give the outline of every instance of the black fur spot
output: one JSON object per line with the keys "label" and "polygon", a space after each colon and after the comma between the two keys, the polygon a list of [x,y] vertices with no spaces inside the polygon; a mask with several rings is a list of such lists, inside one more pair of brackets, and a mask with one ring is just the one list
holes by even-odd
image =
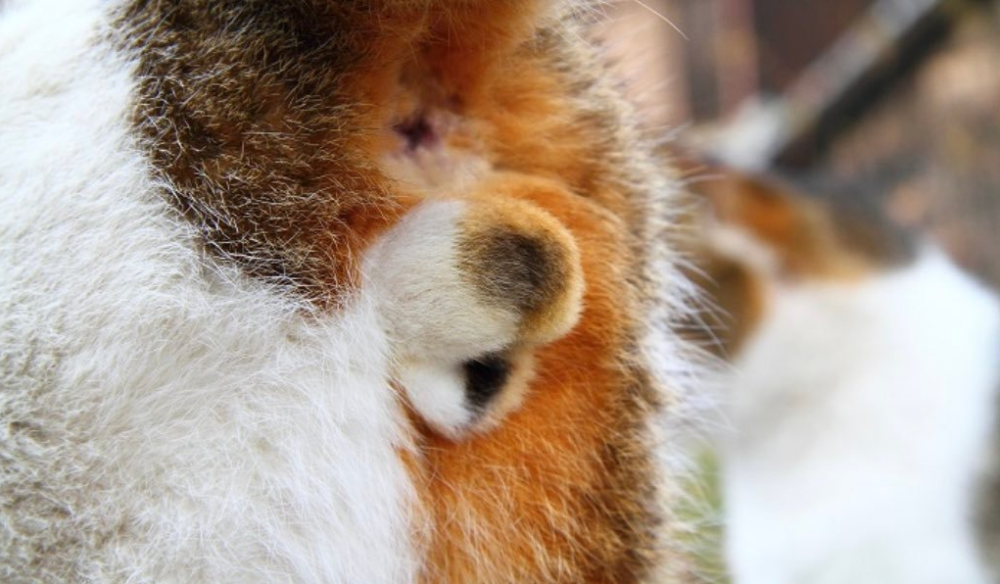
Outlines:
{"label": "black fur spot", "polygon": [[437,135],[427,118],[421,115],[401,123],[394,126],[394,130],[406,139],[407,143],[407,148],[410,152],[418,148],[430,146],[437,142]]}
{"label": "black fur spot", "polygon": [[466,377],[465,391],[468,401],[474,410],[482,411],[492,399],[504,386],[510,374],[511,366],[507,359],[498,354],[490,354],[464,363],[463,367]]}
{"label": "black fur spot", "polygon": [[541,307],[556,294],[565,275],[565,270],[558,258],[559,254],[551,245],[540,239],[509,231],[498,230],[484,237],[477,243],[478,251],[474,256],[477,263],[473,272],[476,276],[477,288],[492,300],[510,305],[523,313],[529,313]]}

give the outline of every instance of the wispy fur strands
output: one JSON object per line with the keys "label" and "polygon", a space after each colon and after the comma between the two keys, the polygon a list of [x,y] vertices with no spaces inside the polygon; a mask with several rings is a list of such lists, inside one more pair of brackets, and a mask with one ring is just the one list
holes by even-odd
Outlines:
{"label": "wispy fur strands", "polygon": [[965,274],[931,243],[890,221],[875,204],[862,205],[857,191],[839,191],[831,199],[808,195],[771,180],[724,171],[721,177],[696,185],[712,208],[712,221],[705,221],[707,260],[702,264],[709,272],[727,274],[712,290],[716,303],[729,309],[738,324],[722,331],[733,367],[719,378],[730,393],[724,398],[730,427],[720,434],[728,565],[734,581],[742,584],[851,583],[893,584],[982,583],[990,580],[976,549],[973,500],[983,474],[988,436],[996,423],[994,406],[1000,366],[1000,304],[994,295]]}
{"label": "wispy fur strands", "polygon": [[377,7],[345,2],[150,2],[126,3],[117,18],[123,46],[139,58],[135,123],[147,140],[155,167],[169,179],[171,200],[198,228],[208,246],[243,265],[252,273],[293,284],[321,297],[336,289],[337,271],[343,271],[350,246],[352,215],[393,204],[365,147],[375,129],[372,98],[348,78],[362,68],[374,68],[386,55],[379,49],[385,32]]}
{"label": "wispy fur strands", "polygon": [[0,22],[0,143],[14,148],[0,163],[0,382],[0,578],[6,581],[183,582],[641,582],[663,573],[679,580],[686,565],[668,544],[675,523],[663,505],[672,488],[654,428],[677,404],[684,359],[670,332],[667,308],[679,291],[668,246],[672,184],[655,166],[569,5],[528,1],[352,2],[127,1],[117,4],[24,0],[7,6]]}

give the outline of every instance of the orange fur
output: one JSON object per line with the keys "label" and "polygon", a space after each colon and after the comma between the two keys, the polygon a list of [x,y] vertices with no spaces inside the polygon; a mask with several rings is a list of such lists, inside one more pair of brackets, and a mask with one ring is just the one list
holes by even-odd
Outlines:
{"label": "orange fur", "polygon": [[[243,191],[219,185],[232,169],[206,174],[200,151],[170,152],[170,146],[185,139],[166,139],[156,153],[181,192],[182,208],[228,258],[265,258],[249,272],[280,276],[316,294],[328,307],[358,283],[356,259],[409,209],[428,198],[462,199],[481,214],[459,226],[469,240],[492,227],[529,234],[548,247],[564,287],[544,307],[522,319],[519,343],[509,348],[514,367],[512,386],[493,413],[495,430],[455,443],[436,434],[414,416],[413,425],[422,446],[416,454],[400,453],[421,489],[419,498],[430,520],[426,582],[637,582],[665,560],[655,532],[669,533],[658,505],[661,492],[647,425],[662,398],[639,348],[646,326],[644,312],[654,297],[647,265],[653,242],[660,243],[650,202],[666,183],[639,148],[624,105],[582,36],[583,30],[567,8],[536,0],[449,0],[434,2],[385,0],[368,3],[311,3],[300,13],[285,9],[258,14],[232,9],[240,18],[273,17],[253,31],[262,47],[287,57],[287,68],[263,67],[238,43],[218,49],[219,33],[231,19],[217,18],[197,32],[153,26],[176,17],[174,9],[137,3],[136,46],[185,46],[182,64],[149,50],[142,69],[152,79],[223,69],[217,100],[209,92],[187,95],[190,83],[162,96],[161,85],[146,87],[145,114],[157,123],[164,102],[183,104],[163,115],[167,129],[184,128],[189,120],[226,118],[254,108],[264,94],[266,112],[237,124],[219,140],[220,161],[248,169]],[[283,188],[312,206],[242,205]],[[570,335],[544,347],[565,329],[567,308],[583,287],[583,314]],[[186,16],[191,23],[219,16],[195,1]],[[289,26],[301,27],[304,47],[286,45],[281,34]],[[259,66],[264,84],[227,74]],[[204,48],[215,49],[237,65],[223,68]],[[155,122],[148,130],[153,139],[165,136]],[[333,30],[337,44],[316,41]],[[502,423],[499,416],[521,403]]]}
{"label": "orange fur", "polygon": [[[533,377],[523,404],[494,429],[457,444],[425,431],[420,476],[433,522],[426,582],[634,582],[660,557],[649,516],[656,515],[650,444],[642,428],[657,399],[642,371],[630,367],[642,307],[633,287],[636,241],[629,231],[632,215],[641,211],[623,190],[615,125],[621,114],[616,101],[600,102],[578,94],[579,67],[594,75],[598,66],[571,50],[560,50],[559,30],[525,42],[530,20],[520,4],[512,4],[484,20],[476,11],[467,15],[477,25],[463,29],[464,12],[447,14],[418,47],[416,60],[401,67],[403,84],[395,93],[397,108],[383,119],[402,120],[419,108],[459,113],[465,123],[446,137],[447,149],[481,155],[502,171],[484,178],[473,193],[452,193],[446,196],[525,200],[554,216],[571,234],[579,248],[585,288],[581,321],[568,336],[535,352]],[[433,72],[429,80],[413,72]],[[423,196],[443,196],[428,188]]]}
{"label": "orange fur", "polygon": [[872,267],[865,258],[853,253],[840,244],[834,232],[835,228],[820,202],[770,183],[757,180],[751,177],[728,174],[719,181],[704,181],[704,193],[710,198],[720,221],[746,230],[778,254],[782,269],[789,277],[822,277],[844,279],[854,279],[869,273]]}
{"label": "orange fur", "polygon": [[[569,336],[538,352],[537,375],[525,404],[494,431],[461,444],[451,444],[429,436],[428,461],[432,472],[428,480],[437,526],[431,554],[433,567],[427,581],[540,582],[626,582],[633,578],[626,557],[648,550],[649,542],[635,541],[651,534],[634,533],[628,513],[642,514],[641,501],[617,500],[633,496],[631,480],[643,480],[626,467],[636,461],[622,460],[623,468],[614,468],[616,461],[604,458],[610,431],[631,413],[627,402],[641,397],[629,395],[627,374],[617,356],[627,352],[630,305],[617,292],[624,286],[617,268],[628,253],[617,225],[596,205],[559,190],[539,188],[527,196],[559,217],[581,242],[582,265],[587,283],[582,321]],[[602,246],[587,246],[588,241],[602,241]]]}
{"label": "orange fur", "polygon": [[[707,325],[717,333],[718,346],[725,356],[733,355],[768,310],[769,290],[776,280],[829,280],[856,281],[908,257],[911,252],[907,234],[889,223],[880,210],[874,207],[852,209],[846,206],[857,193],[843,192],[821,196],[806,194],[800,189],[770,177],[756,176],[715,165],[705,173],[703,178],[692,183],[692,189],[707,204],[709,217],[689,217],[695,225],[695,246],[691,251],[700,272],[689,274],[708,294],[715,309],[707,313]],[[713,244],[720,227],[740,231],[774,256],[776,265],[765,271],[732,250],[722,250]]]}

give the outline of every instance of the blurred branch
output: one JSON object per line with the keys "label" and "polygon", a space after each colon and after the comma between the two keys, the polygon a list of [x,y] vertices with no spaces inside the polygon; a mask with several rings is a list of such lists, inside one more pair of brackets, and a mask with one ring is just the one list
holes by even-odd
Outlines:
{"label": "blurred branch", "polygon": [[945,34],[956,17],[971,0],[877,0],[832,46],[806,69],[784,94],[774,97],[757,96],[743,105],[735,120],[724,129],[712,149],[722,158],[745,167],[764,168],[776,165],[801,168],[813,164],[835,138],[847,128],[900,77],[922,59]]}

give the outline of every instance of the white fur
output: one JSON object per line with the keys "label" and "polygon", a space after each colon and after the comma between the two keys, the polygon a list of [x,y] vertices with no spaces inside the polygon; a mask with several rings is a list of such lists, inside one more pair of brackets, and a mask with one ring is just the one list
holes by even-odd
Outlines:
{"label": "white fur", "polygon": [[147,162],[128,135],[132,65],[99,46],[103,8],[98,2],[11,2],[0,20],[0,461],[0,581],[39,581],[395,583],[413,581],[419,569],[419,520],[412,485],[398,453],[413,448],[404,416],[389,382],[394,345],[383,327],[381,296],[364,287],[341,314],[319,314],[204,258],[186,224],[176,218],[156,189]]}
{"label": "white fur", "polygon": [[709,236],[708,242],[713,251],[724,257],[733,259],[761,274],[773,277],[777,275],[781,266],[781,262],[776,251],[762,242],[745,228],[716,222],[708,217],[709,226],[705,229]]}
{"label": "white fur", "polygon": [[1000,365],[1000,316],[996,299],[961,273],[940,253],[930,250],[912,266],[852,284],[812,283],[775,289],[768,315],[736,362],[730,415],[736,430],[724,447],[724,485],[728,522],[728,555],[736,584],[974,584],[987,582],[976,554],[970,522],[974,481],[993,418]]}
{"label": "white fur", "polygon": [[[459,224],[470,203],[428,200],[372,246],[364,260],[360,289],[335,313],[323,312],[252,279],[201,250],[196,233],[166,201],[170,185],[158,184],[131,127],[135,64],[108,48],[106,4],[98,0],[11,0],[0,15],[0,582],[393,583],[417,580],[428,526],[403,459],[420,457],[396,386],[402,388],[414,409],[447,435],[456,435],[470,425],[460,367],[465,360],[510,346],[521,324],[519,315],[484,303],[460,273],[456,245]],[[486,169],[480,159],[431,170],[473,181]],[[562,322],[569,329],[578,315],[574,308]],[[683,367],[674,354],[669,367]]]}
{"label": "white fur", "polygon": [[440,432],[456,437],[473,422],[475,412],[466,405],[464,362],[506,348],[515,340],[522,316],[514,311],[484,302],[462,272],[457,244],[459,237],[459,224],[469,205],[461,201],[426,201],[412,211],[382,238],[368,253],[368,277],[375,295],[379,300],[385,326],[400,347],[407,347],[399,356],[398,377],[415,409]]}

